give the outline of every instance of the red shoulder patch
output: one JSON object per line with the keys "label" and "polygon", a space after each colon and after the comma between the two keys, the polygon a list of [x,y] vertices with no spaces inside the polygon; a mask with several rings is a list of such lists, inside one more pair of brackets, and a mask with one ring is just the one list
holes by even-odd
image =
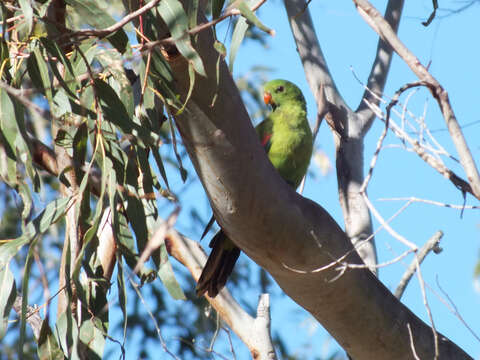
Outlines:
{"label": "red shoulder patch", "polygon": [[261,143],[263,147],[267,147],[270,140],[272,136],[272,134],[266,134],[263,138],[261,142]]}

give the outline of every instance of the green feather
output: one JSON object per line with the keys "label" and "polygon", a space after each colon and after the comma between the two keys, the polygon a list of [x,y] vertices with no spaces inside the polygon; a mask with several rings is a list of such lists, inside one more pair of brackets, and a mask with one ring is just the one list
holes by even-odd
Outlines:
{"label": "green feather", "polygon": [[260,139],[264,139],[267,134],[271,134],[267,151],[268,157],[281,176],[290,184],[297,188],[306,173],[312,153],[313,143],[311,130],[306,115],[306,104],[303,96],[299,88],[291,82],[284,80],[274,80],[267,83],[264,87],[265,92],[270,93],[272,98],[271,102],[274,109],[270,115],[261,123],[257,127],[257,132]]}
{"label": "green feather", "polygon": [[[273,109],[272,113],[256,127],[257,134],[270,160],[276,169],[287,183],[297,189],[307,170],[312,153],[313,143],[312,135],[306,115],[306,103],[300,89],[291,82],[279,79],[271,81],[265,84],[264,91],[272,96],[270,102]],[[210,245],[213,249],[198,281],[196,289],[197,295],[201,296],[207,292],[209,296],[215,297],[225,284],[241,251],[224,234],[221,229],[212,240]]]}

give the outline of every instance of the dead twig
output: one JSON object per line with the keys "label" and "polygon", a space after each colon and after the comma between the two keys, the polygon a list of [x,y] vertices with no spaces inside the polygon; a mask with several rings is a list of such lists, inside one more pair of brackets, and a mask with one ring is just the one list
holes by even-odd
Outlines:
{"label": "dead twig", "polygon": [[459,155],[461,164],[466,174],[474,196],[480,199],[480,175],[473,157],[464,137],[460,126],[453,111],[447,91],[441,85],[429,72],[427,68],[420,61],[400,40],[394,30],[371,3],[367,0],[353,0],[358,11],[364,19],[384,41],[388,43],[427,87],[437,102],[441,111],[453,142]]}
{"label": "dead twig", "polygon": [[408,284],[415,272],[417,268],[417,260],[420,265],[431,250],[437,253],[441,252],[441,249],[438,244],[443,236],[443,231],[437,231],[424,245],[420,250],[405,272],[396,289],[394,295],[399,299],[401,298]]}

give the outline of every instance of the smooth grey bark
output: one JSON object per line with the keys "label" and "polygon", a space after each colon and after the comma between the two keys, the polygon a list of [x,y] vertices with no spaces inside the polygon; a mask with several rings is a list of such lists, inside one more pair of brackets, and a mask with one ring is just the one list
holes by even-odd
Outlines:
{"label": "smooth grey bark", "polygon": [[[330,72],[314,29],[307,2],[303,0],[285,0],[284,3],[292,32],[307,80],[317,100],[317,108],[320,108],[319,89],[323,87],[328,107],[325,111],[327,115],[327,121],[333,132],[336,150],[336,163],[339,197],[345,221],[345,230],[363,260],[373,272],[377,274],[377,256],[374,240],[372,235],[373,229],[370,212],[360,191],[364,180],[364,148],[363,139],[370,128],[375,116],[370,107],[366,106],[365,99],[374,104],[378,104],[379,98],[372,95],[372,92],[381,97],[383,92],[392,59],[393,49],[380,38],[367,84],[369,91],[365,90],[362,99],[355,112],[348,106],[338,90]],[[404,0],[390,0],[386,6],[385,17],[395,31],[398,31]],[[363,241],[372,237],[368,242]]]}
{"label": "smooth grey bark", "polygon": [[[221,61],[217,88],[216,69],[218,54],[213,47],[213,33],[209,30],[198,34],[196,48],[205,63],[207,78],[197,76],[191,97],[184,112],[176,117],[176,123],[193,164],[209,198],[217,220],[229,237],[252,259],[270,273],[287,295],[312,314],[332,335],[354,359],[413,359],[408,325],[412,329],[415,351],[421,359],[434,358],[434,347],[432,329],[418,318],[392,295],[370,270],[363,268],[353,270],[346,267],[347,263],[362,264],[346,235],[330,215],[322,207],[298,194],[283,181],[268,160],[258,140],[238,91],[225,63]],[[187,61],[178,56],[170,59],[179,94],[185,99],[189,86]],[[440,359],[470,358],[465,352],[446,338],[440,336]],[[212,102],[216,93],[218,96],[213,107]]]}
{"label": "smooth grey bark", "polygon": [[[348,106],[338,90],[329,70],[314,29],[313,22],[307,4],[304,0],[285,0],[284,3],[292,32],[307,80],[317,100],[317,108],[320,100],[318,96],[320,87],[323,87],[327,103],[326,116],[327,121],[333,133],[336,151],[336,166],[339,198],[343,213],[346,232],[354,245],[358,244],[373,234],[373,228],[370,213],[360,192],[364,177],[363,144],[364,128],[370,126],[371,120],[365,121]],[[377,256],[373,236],[368,243],[363,242],[357,249],[364,262],[368,265],[371,271],[376,273]]]}

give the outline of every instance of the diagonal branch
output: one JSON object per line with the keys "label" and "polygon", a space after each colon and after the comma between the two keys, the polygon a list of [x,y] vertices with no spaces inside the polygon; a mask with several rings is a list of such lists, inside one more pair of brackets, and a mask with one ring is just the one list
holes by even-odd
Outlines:
{"label": "diagonal branch", "polygon": [[[388,127],[392,130],[395,135],[405,143],[409,143],[411,146],[411,150],[413,151],[423,160],[429,165],[436,170],[443,176],[449,180],[463,193],[469,193],[478,198],[474,193],[470,184],[444,165],[442,161],[436,158],[428,152],[422,144],[418,140],[411,137],[408,134],[402,127],[397,125],[392,119],[388,119]],[[366,101],[366,103],[375,113],[378,118],[387,122],[387,118],[385,114],[382,113],[378,106],[371,104]],[[404,88],[414,85],[415,83],[405,85],[395,93],[398,94],[402,92]]]}
{"label": "diagonal branch", "polygon": [[[217,219],[232,241],[253,260],[269,272],[286,294],[314,316],[354,359],[403,359],[411,357],[407,324],[411,326],[417,352],[420,358],[433,358],[434,344],[431,327],[420,320],[391,294],[385,286],[368,269],[360,268],[356,270],[331,268],[318,272],[313,271],[330,263],[352,249],[349,238],[327,211],[313,201],[303,198],[285,183],[269,161],[257,137],[226,63],[221,59],[217,68],[218,54],[214,48],[214,38],[211,30],[199,34],[195,47],[205,64],[207,77],[198,77],[191,92],[187,60],[181,57],[167,58],[174,74],[181,101],[190,96],[185,111],[175,117],[177,127],[197,173],[208,196]],[[446,358],[471,358],[463,351],[446,338],[439,343],[439,351]],[[361,260],[354,251],[346,260],[349,264],[361,264]],[[216,106],[211,106],[213,96],[217,96]],[[305,272],[298,273],[288,268]]]}
{"label": "diagonal branch", "polygon": [[360,247],[356,247],[361,257],[374,273],[378,272],[376,265],[377,260],[374,239],[370,236],[373,232],[371,217],[364,200],[360,194],[359,186],[364,180],[363,167],[363,136],[368,129],[360,117],[346,103],[338,91],[329,70],[314,29],[307,2],[303,0],[285,0],[284,2],[293,36],[303,65],[305,74],[317,102],[317,117],[326,115],[326,119],[334,135],[336,151],[336,167],[340,202],[342,207],[346,233],[354,245],[368,238],[371,240]]}
{"label": "diagonal branch", "polygon": [[130,13],[114,24],[106,28],[102,29],[89,29],[79,30],[71,33],[67,33],[62,36],[67,37],[80,37],[84,36],[91,37],[104,37],[111,34],[120,29],[128,23],[138,17],[145,13],[156,6],[161,0],[153,0],[131,13]]}
{"label": "diagonal branch", "polygon": [[[356,111],[364,122],[365,132],[369,129],[375,117],[375,113],[367,106],[363,100],[365,99],[372,103],[378,104],[379,98],[373,95],[372,92],[381,98],[386,83],[391,63],[393,52],[393,48],[381,38],[379,38],[375,59],[372,66],[364,94],[363,93],[362,99]],[[404,4],[404,0],[389,0],[385,13],[384,18],[390,25],[396,34],[398,30]]]}
{"label": "diagonal branch", "polygon": [[[264,294],[259,300],[256,318],[251,317],[235,300],[225,287],[216,298],[206,298],[232,330],[238,335],[251,351],[253,358],[275,360],[276,356],[270,333],[270,314],[268,296]],[[202,268],[208,258],[197,242],[184,237],[167,225],[165,241],[170,253],[190,271],[194,279],[198,281]],[[111,220],[111,209],[107,207],[102,218],[98,233],[99,241],[98,253],[103,268],[105,277],[110,279],[115,263],[115,255],[116,245],[114,238]],[[58,176],[58,167],[54,151],[39,141],[32,137],[33,151],[33,158],[36,165],[54,175]],[[96,196],[100,194],[99,185],[100,181],[94,175],[88,180],[92,186],[92,191]],[[35,331],[38,325],[31,324]]]}
{"label": "diagonal branch", "polygon": [[425,82],[433,96],[437,101],[445,121],[453,142],[459,155],[462,166],[467,175],[468,180],[476,197],[480,199],[480,175],[476,165],[458,122],[451,106],[448,93],[441,85],[428,71],[428,70],[419,60],[400,40],[391,26],[381,15],[376,8],[372,6],[368,0],[353,0],[356,7],[360,14],[371,27],[378,33],[381,38],[391,46],[394,50],[406,63],[420,80]]}
{"label": "diagonal branch", "polygon": [[415,256],[416,257],[411,263],[408,268],[405,272],[396,289],[394,295],[399,299],[401,298],[410,280],[415,273],[417,269],[417,261],[419,265],[432,250],[434,253],[438,253],[442,250],[439,246],[440,241],[443,236],[443,231],[437,231],[424,245],[420,250]]}
{"label": "diagonal branch", "polygon": [[[227,289],[223,288],[217,296],[213,298],[206,296],[205,297],[212,306],[220,315],[222,319],[237,335],[246,344],[250,351],[253,359],[277,359],[270,334],[270,316],[268,295],[263,294],[259,300],[256,318],[251,317],[235,300]],[[203,266],[206,262],[207,258],[206,254],[198,243],[183,236],[173,229],[170,229],[165,240],[170,254],[186,267],[190,272],[196,282],[200,276]]]}
{"label": "diagonal branch", "polygon": [[322,97],[319,96],[320,89],[323,86],[326,98],[330,103],[334,104],[339,108],[348,108],[344,100],[338,90],[330,72],[315,32],[313,22],[309,11],[308,6],[304,0],[299,1],[285,0],[284,3],[292,32],[300,58],[302,62],[306,76],[308,82],[317,102],[317,108],[322,108]]}

